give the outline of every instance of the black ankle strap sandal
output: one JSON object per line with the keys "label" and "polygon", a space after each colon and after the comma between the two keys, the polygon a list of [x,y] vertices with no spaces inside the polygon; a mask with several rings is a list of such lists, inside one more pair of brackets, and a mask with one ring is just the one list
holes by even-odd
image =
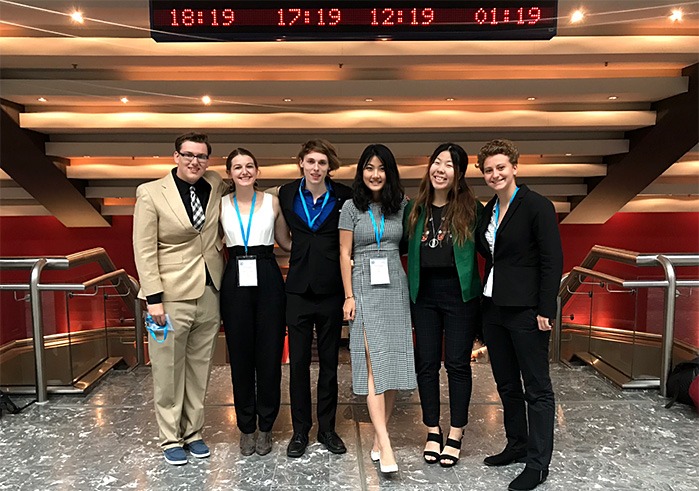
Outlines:
{"label": "black ankle strap sandal", "polygon": [[[440,433],[428,432],[426,442],[434,442],[439,443],[440,452],[426,450],[423,451],[423,458],[427,464],[434,464],[438,462],[440,457],[443,443],[443,435],[440,428]],[[427,458],[431,456],[431,459]]]}

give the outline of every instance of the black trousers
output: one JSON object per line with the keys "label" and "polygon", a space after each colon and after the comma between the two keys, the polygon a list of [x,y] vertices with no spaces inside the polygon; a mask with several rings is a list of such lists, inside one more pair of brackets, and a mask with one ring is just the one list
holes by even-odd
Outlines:
{"label": "black trousers", "polygon": [[504,410],[504,423],[507,440],[507,447],[518,452],[526,450],[526,465],[537,470],[547,470],[552,456],[555,409],[555,400],[549,373],[548,351],[550,331],[540,331],[537,324],[535,308],[498,307],[488,298],[484,298],[484,334],[493,373]]}
{"label": "black trousers", "polygon": [[253,433],[258,427],[262,431],[271,431],[279,411],[281,396],[281,362],[285,333],[285,298],[283,278],[272,251],[272,246],[249,247],[249,254],[257,256],[258,287],[238,287],[238,269],[236,256],[245,254],[242,247],[229,248],[229,259],[224,275],[220,294],[221,314],[223,319],[232,377],[234,402],[238,428],[244,433]]}
{"label": "black trousers", "polygon": [[416,371],[424,424],[430,427],[438,426],[440,417],[440,392],[439,375],[444,345],[444,362],[448,379],[451,427],[462,427],[467,424],[472,388],[471,352],[480,320],[480,299],[476,298],[466,302],[462,301],[460,283],[455,269],[423,268],[420,273],[420,288],[416,302],[411,305],[416,339],[415,349]]}
{"label": "black trousers", "polygon": [[309,293],[300,295],[287,293],[287,320],[289,339],[290,373],[290,397],[293,429],[295,433],[308,434],[312,426],[312,409],[310,371],[312,342],[314,327],[316,332],[319,361],[319,373],[317,385],[317,408],[318,432],[334,431],[335,425],[338,394],[337,367],[343,314],[342,309],[344,300],[342,294],[320,295]]}

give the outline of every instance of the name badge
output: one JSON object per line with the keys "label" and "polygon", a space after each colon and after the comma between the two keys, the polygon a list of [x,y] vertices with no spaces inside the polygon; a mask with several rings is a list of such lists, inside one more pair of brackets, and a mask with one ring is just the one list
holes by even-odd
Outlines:
{"label": "name badge", "polygon": [[237,258],[238,268],[238,286],[243,287],[254,287],[258,286],[257,277],[256,256],[240,256]]}
{"label": "name badge", "polygon": [[376,258],[370,258],[370,277],[371,285],[384,285],[390,283],[388,263],[388,258],[384,257],[380,257]]}

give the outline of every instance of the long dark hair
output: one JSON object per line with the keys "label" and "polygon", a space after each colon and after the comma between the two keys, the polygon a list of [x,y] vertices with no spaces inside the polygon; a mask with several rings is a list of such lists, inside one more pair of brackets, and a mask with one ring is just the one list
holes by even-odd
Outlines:
{"label": "long dark hair", "polygon": [[373,157],[376,157],[382,162],[386,176],[385,182],[381,192],[381,201],[382,213],[385,215],[391,215],[400,211],[402,202],[404,197],[404,190],[400,180],[397,164],[394,156],[389,148],[382,144],[371,144],[365,148],[359,159],[353,184],[353,201],[355,205],[360,211],[364,212],[369,209],[369,204],[373,201],[371,192],[364,183],[363,176],[363,172],[365,167]]}
{"label": "long dark hair", "polygon": [[425,174],[422,179],[408,221],[409,234],[411,238],[414,234],[422,234],[423,230],[415,231],[420,213],[424,210],[426,214],[426,225],[431,215],[430,206],[434,198],[434,191],[430,178],[430,169],[439,154],[445,151],[449,151],[452,161],[455,175],[452,186],[447,195],[447,204],[445,209],[444,220],[445,227],[449,227],[456,243],[460,245],[472,238],[476,217],[476,199],[472,190],[466,182],[465,177],[468,156],[466,152],[460,145],[452,143],[443,143],[438,146],[430,157]]}

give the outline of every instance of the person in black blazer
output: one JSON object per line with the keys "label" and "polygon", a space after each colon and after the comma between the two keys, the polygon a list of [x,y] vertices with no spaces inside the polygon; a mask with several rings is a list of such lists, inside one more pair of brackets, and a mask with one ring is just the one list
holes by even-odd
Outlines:
{"label": "person in black blazer", "polygon": [[504,422],[507,444],[503,452],[484,458],[485,465],[500,466],[523,461],[526,465],[521,474],[511,482],[508,489],[517,491],[534,489],[547,478],[553,447],[555,401],[549,373],[548,350],[551,326],[556,316],[556,299],[563,269],[563,256],[555,209],[549,200],[515,181],[519,152],[511,141],[494,140],[483,146],[478,155],[478,162],[486,183],[497,194],[487,203],[477,231],[477,249],[486,258],[483,312],[484,337],[490,357],[492,369],[504,410]]}
{"label": "person in black blazer", "polygon": [[351,188],[331,180],[328,173],[339,168],[340,163],[334,147],[326,140],[310,140],[303,145],[298,157],[303,178],[284,185],[278,190],[282,212],[292,233],[292,245],[286,282],[287,304],[286,316],[289,340],[290,372],[290,398],[294,433],[287,449],[287,456],[296,458],[303,455],[308,444],[308,434],[312,426],[310,377],[311,349],[314,327],[316,332],[319,361],[319,372],[317,394],[318,441],[326,446],[332,453],[346,453],[346,447],[335,431],[335,420],[338,392],[337,373],[339,348],[343,315],[344,291],[340,272],[338,223],[340,211],[345,201],[352,198]]}

